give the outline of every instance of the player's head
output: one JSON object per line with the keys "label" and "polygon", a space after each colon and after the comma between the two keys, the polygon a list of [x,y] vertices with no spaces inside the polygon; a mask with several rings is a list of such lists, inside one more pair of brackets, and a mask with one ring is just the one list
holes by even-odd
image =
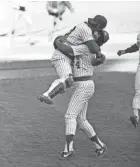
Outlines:
{"label": "player's head", "polygon": [[103,30],[97,30],[99,31],[96,30],[94,31],[93,32],[93,36],[99,46],[101,46],[106,43],[109,39],[109,33],[107,31]]}
{"label": "player's head", "polygon": [[107,25],[107,20],[104,16],[100,15],[97,15],[93,18],[88,18],[88,23],[91,27],[92,28],[95,30],[96,29],[104,29]]}

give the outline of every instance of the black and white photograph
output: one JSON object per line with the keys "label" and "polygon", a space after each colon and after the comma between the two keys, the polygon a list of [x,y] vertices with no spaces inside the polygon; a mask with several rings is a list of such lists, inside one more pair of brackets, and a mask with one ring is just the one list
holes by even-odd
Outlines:
{"label": "black and white photograph", "polygon": [[0,167],[140,167],[140,78],[140,7],[140,1],[97,0],[87,1],[56,1],[34,0],[1,0],[0,3]]}

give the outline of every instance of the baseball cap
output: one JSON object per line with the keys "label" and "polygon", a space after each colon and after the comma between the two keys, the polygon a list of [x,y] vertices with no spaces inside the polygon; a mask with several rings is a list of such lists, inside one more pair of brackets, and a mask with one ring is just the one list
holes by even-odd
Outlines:
{"label": "baseball cap", "polygon": [[106,27],[107,23],[107,20],[104,16],[100,15],[96,15],[93,19],[94,22],[96,23],[97,27],[102,29]]}

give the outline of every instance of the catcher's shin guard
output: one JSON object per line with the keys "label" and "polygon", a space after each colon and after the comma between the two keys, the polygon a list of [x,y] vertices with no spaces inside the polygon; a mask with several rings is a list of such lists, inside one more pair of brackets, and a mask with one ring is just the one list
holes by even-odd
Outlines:
{"label": "catcher's shin guard", "polygon": [[57,83],[59,84],[55,86],[57,87],[54,87],[54,88],[49,94],[50,97],[53,98],[57,95],[62,93],[65,92],[65,88],[63,83],[59,82],[61,83]]}
{"label": "catcher's shin guard", "polygon": [[54,88],[49,92],[49,96],[52,98],[54,98],[56,95],[61,94],[65,92],[66,88],[70,88],[72,86],[73,82],[73,76],[71,73],[68,77],[62,78],[56,81],[58,82]]}

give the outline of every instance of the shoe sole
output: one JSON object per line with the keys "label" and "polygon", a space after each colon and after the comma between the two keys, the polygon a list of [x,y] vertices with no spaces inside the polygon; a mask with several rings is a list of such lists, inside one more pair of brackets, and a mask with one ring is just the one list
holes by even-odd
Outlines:
{"label": "shoe sole", "polygon": [[105,153],[107,151],[107,147],[108,146],[104,145],[104,149],[102,153],[99,154],[97,153],[96,152],[97,156],[98,157],[102,157]]}
{"label": "shoe sole", "polygon": [[71,157],[75,155],[75,151],[71,151],[67,156],[63,156],[63,154],[62,156],[63,152],[61,153],[61,158],[66,159]]}
{"label": "shoe sole", "polygon": [[130,121],[135,128],[139,127],[138,126],[138,122],[134,117],[130,117]]}
{"label": "shoe sole", "polygon": [[39,97],[38,96],[38,100],[41,102],[43,102],[51,105],[52,104],[54,103],[50,100],[48,99],[43,99]]}

